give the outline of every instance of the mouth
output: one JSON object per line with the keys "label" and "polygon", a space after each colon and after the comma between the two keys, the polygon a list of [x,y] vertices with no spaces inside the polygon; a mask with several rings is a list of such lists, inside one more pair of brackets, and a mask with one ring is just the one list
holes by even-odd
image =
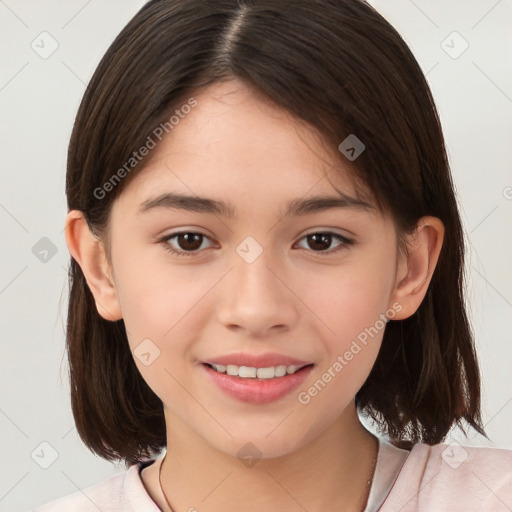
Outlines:
{"label": "mouth", "polygon": [[301,366],[293,365],[281,365],[270,367],[255,367],[203,363],[199,366],[203,369],[210,389],[212,384],[226,396],[241,402],[257,405],[262,405],[286,399],[293,390],[302,385],[316,364],[312,363]]}
{"label": "mouth", "polygon": [[260,380],[280,378],[297,373],[303,369],[313,365],[313,363],[299,366],[295,365],[281,365],[265,367],[261,367],[239,366],[231,364],[226,365],[222,364],[218,364],[202,363],[218,373],[225,374],[234,377],[238,377],[242,379],[256,379]]}

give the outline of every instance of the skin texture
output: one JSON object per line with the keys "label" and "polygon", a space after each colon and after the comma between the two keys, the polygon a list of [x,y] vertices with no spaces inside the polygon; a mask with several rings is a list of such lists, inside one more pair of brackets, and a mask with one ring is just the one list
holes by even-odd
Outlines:
{"label": "skin texture", "polygon": [[[366,379],[376,359],[382,339],[382,328],[307,405],[298,402],[297,393],[308,389],[348,349],[359,334],[391,310],[396,321],[414,314],[425,295],[441,249],[444,229],[438,218],[422,217],[416,232],[408,237],[408,258],[399,256],[393,220],[374,211],[335,208],[298,217],[283,217],[280,212],[290,200],[318,195],[337,196],[335,188],[355,197],[356,193],[341,154],[326,147],[316,133],[236,81],[210,86],[194,96],[199,103],[157,147],[151,164],[137,175],[114,202],[109,227],[111,262],[106,256],[102,242],[91,234],[80,211],[69,211],[65,236],[71,253],[83,270],[100,313],[106,320],[124,319],[132,352],[147,337],[159,348],[160,354],[148,367],[134,357],[143,378],[164,403],[168,448],[161,481],[173,509],[268,511],[362,510],[376,452],[375,438],[359,423],[353,398]],[[259,406],[238,401],[208,384],[200,361],[235,352],[275,352],[316,363],[304,386],[276,402]],[[230,219],[218,215],[158,208],[139,214],[140,204],[166,191],[206,197],[231,203],[237,213]],[[177,256],[165,251],[165,243],[183,251],[190,246],[176,238],[160,243],[159,238],[179,231],[200,232],[206,236],[193,256]],[[169,510],[158,486],[158,461],[141,473],[145,487],[162,510]],[[334,253],[340,242],[335,238],[321,250],[305,235],[329,231],[355,241]],[[248,235],[254,238],[264,251],[253,263],[247,263],[235,250]],[[263,454],[252,468],[242,464],[236,453],[249,441]]]}

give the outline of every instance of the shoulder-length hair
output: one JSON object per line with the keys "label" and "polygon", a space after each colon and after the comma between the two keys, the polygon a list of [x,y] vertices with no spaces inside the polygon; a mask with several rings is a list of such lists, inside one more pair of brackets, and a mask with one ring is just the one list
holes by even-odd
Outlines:
{"label": "shoulder-length hair", "polygon": [[[484,436],[480,413],[480,379],[472,335],[464,301],[464,239],[439,118],[426,78],[402,37],[372,6],[360,0],[153,0],[144,5],[112,43],[91,79],[77,114],[69,146],[66,186],[68,208],[82,211],[92,232],[104,240],[112,203],[129,181],[151,160],[151,155],[127,170],[126,165],[157,127],[165,125],[171,114],[201,87],[235,77],[316,130],[335,148],[351,133],[365,143],[365,151],[351,163],[339,152],[340,160],[371,193],[382,212],[391,212],[400,238],[413,230],[421,216],[432,215],[442,220],[447,234],[426,296],[415,314],[404,320],[388,322],[379,354],[367,380],[355,397],[358,410],[375,421],[379,430],[398,446],[418,442],[433,444],[442,442],[454,425],[463,429],[463,420]],[[108,322],[100,316],[79,264],[71,257],[66,346],[70,368],[72,410],[79,435],[90,450],[108,460],[124,460],[127,467],[162,450],[167,444],[162,402],[141,377],[130,350],[123,320]]]}

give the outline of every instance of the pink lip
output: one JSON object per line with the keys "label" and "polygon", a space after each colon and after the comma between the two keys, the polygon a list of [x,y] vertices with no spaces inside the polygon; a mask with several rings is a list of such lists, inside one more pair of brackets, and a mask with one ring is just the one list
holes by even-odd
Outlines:
{"label": "pink lip", "polygon": [[307,361],[303,361],[276,353],[269,352],[257,355],[245,353],[237,353],[229,354],[204,361],[204,363],[213,364],[245,366],[259,368],[265,368],[283,365],[290,366],[292,365],[300,367],[305,366],[312,363]]}
{"label": "pink lip", "polygon": [[280,399],[286,396],[294,389],[301,385],[309,375],[314,365],[311,364],[292,374],[277,378],[271,379],[243,378],[236,376],[230,376],[226,374],[215,371],[207,364],[201,364],[200,367],[204,369],[207,377],[212,382],[221,390],[231,397],[244,402],[254,404],[266,404]]}

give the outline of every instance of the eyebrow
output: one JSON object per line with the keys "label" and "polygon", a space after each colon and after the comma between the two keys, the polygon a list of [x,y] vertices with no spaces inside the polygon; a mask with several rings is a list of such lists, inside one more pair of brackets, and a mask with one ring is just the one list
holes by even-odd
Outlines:
{"label": "eyebrow", "polygon": [[[231,218],[235,217],[235,209],[232,205],[225,202],[197,196],[193,196],[174,193],[164,193],[156,197],[145,201],[140,205],[139,213],[144,213],[156,208],[163,208],[181,210],[200,213],[206,213]],[[314,196],[307,198],[300,198],[291,201],[281,213],[282,216],[302,216],[335,208],[342,208],[372,212],[376,210],[375,206],[360,199],[352,197],[340,192],[338,196]]]}

